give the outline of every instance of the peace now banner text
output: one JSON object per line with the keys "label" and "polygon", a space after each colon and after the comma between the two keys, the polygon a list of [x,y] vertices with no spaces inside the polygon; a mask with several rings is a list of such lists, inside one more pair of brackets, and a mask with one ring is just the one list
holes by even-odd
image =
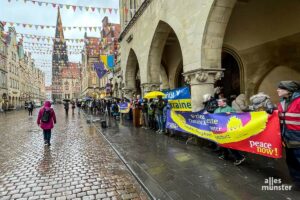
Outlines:
{"label": "peace now banner text", "polygon": [[234,113],[228,114],[224,113],[216,114],[204,114],[201,112],[177,112],[170,110],[167,117],[167,128],[176,130],[182,132],[190,133],[199,137],[213,141],[219,144],[220,146],[248,152],[274,158],[282,158],[282,147],[278,113],[277,111],[270,115],[263,111],[259,112]]}

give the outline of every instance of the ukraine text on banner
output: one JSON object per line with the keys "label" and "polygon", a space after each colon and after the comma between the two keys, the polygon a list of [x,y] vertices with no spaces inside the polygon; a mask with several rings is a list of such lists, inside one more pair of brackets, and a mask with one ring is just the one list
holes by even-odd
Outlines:
{"label": "ukraine text on banner", "polygon": [[191,100],[190,90],[189,87],[183,87],[181,88],[174,89],[172,90],[164,91],[165,95],[166,93],[166,97],[168,100],[168,102],[173,110],[176,111],[192,111]]}
{"label": "ukraine text on banner", "polygon": [[98,63],[94,63],[94,68],[97,74],[100,79],[108,72],[106,68],[105,70],[104,64],[101,62],[96,62]]}
{"label": "ukraine text on banner", "polygon": [[124,103],[120,103],[118,104],[120,113],[129,113],[130,109],[130,104],[126,102]]}
{"label": "ukraine text on banner", "polygon": [[106,68],[106,69],[111,70],[114,68],[115,64],[114,59],[114,55],[100,55],[100,58],[101,60],[104,64]]}
{"label": "ukraine text on banner", "polygon": [[276,112],[269,116],[265,111],[257,112],[225,114],[204,114],[200,112],[176,112],[172,110],[168,112],[167,121],[167,128],[177,130],[177,131],[189,133],[215,142],[224,147],[235,149],[274,158],[280,158],[282,155],[281,137],[279,124],[278,113]]}

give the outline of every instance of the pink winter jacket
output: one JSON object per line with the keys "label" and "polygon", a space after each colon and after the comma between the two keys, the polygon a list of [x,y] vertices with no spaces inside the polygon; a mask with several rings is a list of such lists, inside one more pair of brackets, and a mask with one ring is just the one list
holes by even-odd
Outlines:
{"label": "pink winter jacket", "polygon": [[[47,100],[44,104],[44,106],[39,110],[38,119],[37,117],[37,122],[38,126],[39,126],[44,130],[48,130],[53,128],[54,127],[54,123],[56,123],[56,118],[54,110],[51,107],[51,103],[48,101]],[[49,112],[51,112],[50,114],[50,118],[49,122],[45,123],[41,121],[41,119],[43,115],[44,109],[48,110],[52,110]]]}

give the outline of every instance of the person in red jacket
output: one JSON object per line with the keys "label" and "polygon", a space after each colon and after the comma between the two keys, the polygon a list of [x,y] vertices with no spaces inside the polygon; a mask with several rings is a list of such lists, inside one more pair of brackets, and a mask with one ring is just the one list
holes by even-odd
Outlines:
{"label": "person in red jacket", "polygon": [[280,122],[281,132],[283,143],[284,148],[285,146],[286,156],[286,161],[289,171],[291,177],[294,183],[293,190],[300,190],[300,83],[296,81],[281,81],[278,86],[277,92],[279,97],[281,98],[278,107]]}
{"label": "person in red jacket", "polygon": [[51,129],[55,128],[54,127],[54,124],[56,124],[56,117],[53,108],[51,108],[51,104],[50,101],[45,101],[44,105],[39,111],[37,122],[38,126],[42,128],[43,130],[44,140],[44,144],[49,146],[51,145],[50,141],[51,137]]}

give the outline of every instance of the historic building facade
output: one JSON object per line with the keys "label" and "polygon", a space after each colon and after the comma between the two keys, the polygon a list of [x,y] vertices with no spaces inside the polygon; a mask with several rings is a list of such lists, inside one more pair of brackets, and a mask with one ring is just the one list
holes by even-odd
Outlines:
{"label": "historic building facade", "polygon": [[81,75],[80,68],[78,63],[74,63],[70,62],[68,63],[68,67],[63,68],[62,71],[62,80],[63,84],[62,93],[62,97],[65,99],[74,99],[72,100],[78,99],[80,98],[81,86]]}
{"label": "historic building facade", "polygon": [[11,27],[9,27],[8,35],[6,36],[7,48],[7,61],[8,73],[7,77],[8,83],[8,97],[9,101],[8,105],[10,109],[16,108],[21,106],[20,93],[20,71],[19,62],[18,45],[15,28]]}
{"label": "historic building facade", "polygon": [[0,47],[1,51],[0,62],[0,90],[1,88],[0,101],[1,107],[5,100],[8,109],[15,109],[19,108],[24,107],[25,101],[43,101],[45,98],[45,74],[40,69],[36,68],[33,60],[30,53],[26,53],[23,47],[22,40],[17,40],[15,28],[11,27],[8,28],[8,32],[4,32],[4,28],[2,24],[1,35],[1,40]]}
{"label": "historic building facade", "polygon": [[62,22],[59,7],[58,9],[57,22],[56,26],[55,39],[53,46],[52,63],[52,99],[55,100],[62,100],[63,98],[63,94],[62,96],[63,91],[62,70],[63,68],[68,66],[68,58],[66,40],[65,42],[64,36]]}
{"label": "historic building facade", "polygon": [[2,105],[6,100],[7,102],[8,94],[7,75],[7,67],[6,63],[7,57],[7,47],[4,36],[4,27],[2,23],[0,21],[0,110],[2,109]]}
{"label": "historic building facade", "polygon": [[101,39],[96,37],[88,37],[86,33],[84,38],[86,42],[83,50],[82,59],[82,71],[81,92],[81,96],[82,98],[87,97],[99,98],[99,93],[100,81],[98,77],[94,68],[94,63],[96,63],[100,61],[100,43]]}
{"label": "historic building facade", "polygon": [[103,80],[100,80],[100,88],[103,95],[104,96],[108,96],[121,97],[121,84],[118,85],[119,79],[122,75],[122,73],[119,60],[120,57],[119,48],[120,47],[118,39],[121,31],[121,27],[120,24],[110,23],[108,19],[108,17],[104,17],[102,21],[102,26],[103,28],[101,32],[102,43],[100,53],[102,55],[113,55],[114,57],[114,61],[115,65],[114,68],[103,77]]}
{"label": "historic building facade", "polygon": [[297,25],[300,19],[298,10],[300,6],[300,2],[296,0],[285,1],[281,0],[274,1],[266,0],[191,0],[187,2],[183,0],[176,1],[176,6],[173,1],[163,0],[132,0],[128,1],[120,0],[122,32],[119,39],[121,43],[121,64],[125,86],[123,90],[128,97],[134,93],[142,93],[151,90],[174,88],[189,84],[191,89],[193,111],[199,110],[202,106],[202,95],[206,93],[213,93],[213,87],[222,86],[225,97],[234,94],[245,93],[248,97],[262,90],[271,96],[273,100],[277,102],[276,89],[278,80],[291,79],[299,80],[299,57],[297,53],[299,49],[299,29]]}

